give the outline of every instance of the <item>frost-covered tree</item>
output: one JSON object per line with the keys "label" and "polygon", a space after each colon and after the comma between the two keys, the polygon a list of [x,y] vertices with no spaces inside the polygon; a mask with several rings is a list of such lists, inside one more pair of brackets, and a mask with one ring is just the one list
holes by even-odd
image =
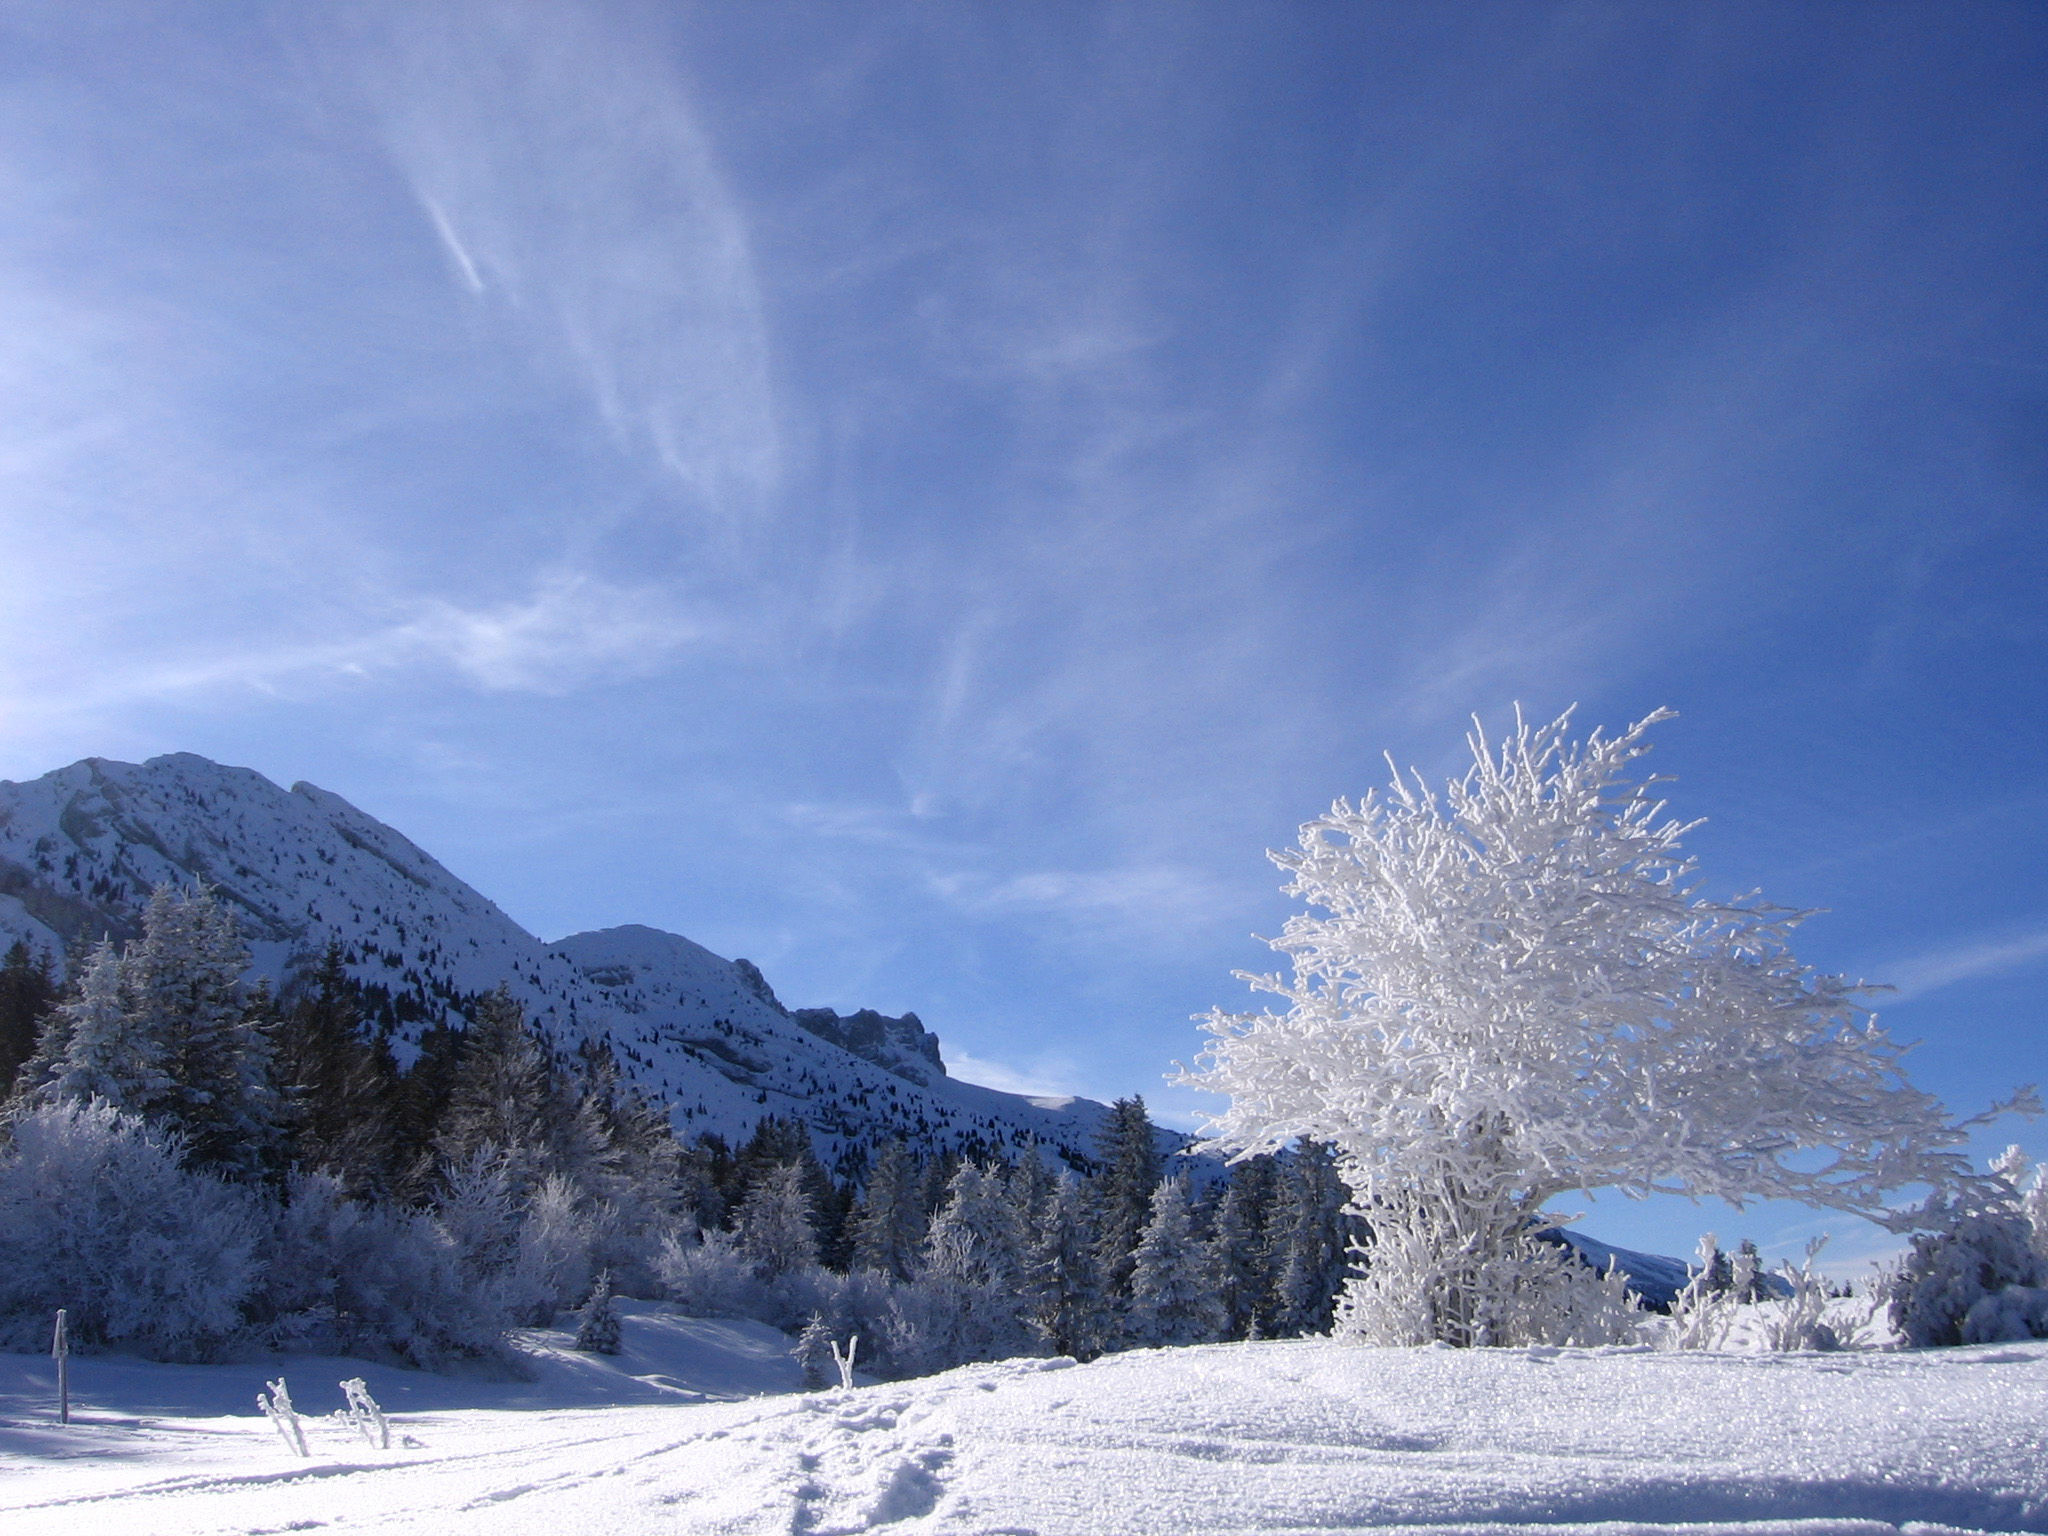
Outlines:
{"label": "frost-covered tree", "polygon": [[[1906,1082],[1895,1045],[1859,1001],[1864,989],[1799,963],[1789,942],[1804,914],[1751,898],[1708,900],[1680,846],[1685,831],[1633,769],[1659,711],[1614,739],[1567,740],[1569,715],[1541,728],[1522,722],[1497,749],[1475,732],[1472,768],[1438,795],[1415,774],[1304,825],[1297,848],[1272,855],[1312,911],[1292,917],[1273,946],[1292,959],[1292,975],[1244,978],[1287,1003],[1286,1012],[1208,1015],[1211,1042],[1185,1083],[1230,1096],[1210,1144],[1240,1153],[1275,1150],[1307,1136],[1329,1142],[1371,1234],[1372,1263],[1400,1263],[1406,1297],[1367,1277],[1377,1304],[1349,1308],[1351,1325],[1379,1341],[1501,1342],[1494,1328],[1528,1228],[1561,1192],[1608,1187],[1729,1199],[1793,1198],[1909,1229],[1957,1188],[1979,1184],[1960,1152],[1965,1136],[1936,1099]],[[1913,1184],[1935,1188],[1932,1206],[1895,1212],[1886,1197]]]}
{"label": "frost-covered tree", "polygon": [[737,1214],[737,1250],[752,1263],[758,1279],[771,1280],[817,1263],[817,1236],[812,1221],[812,1202],[801,1167],[787,1164],[769,1166],[758,1173]]}
{"label": "frost-covered tree", "polygon": [[824,1391],[836,1382],[837,1374],[833,1359],[834,1335],[824,1316],[817,1311],[809,1316],[793,1351],[801,1372],[805,1391]]}
{"label": "frost-covered tree", "polygon": [[1017,1293],[1024,1265],[1024,1241],[1019,1213],[999,1169],[964,1161],[953,1174],[946,1202],[932,1222],[926,1243],[924,1271],[939,1269],[955,1277]]}
{"label": "frost-covered tree", "polygon": [[927,1238],[920,1283],[929,1294],[928,1349],[947,1365],[1005,1358],[1031,1351],[1035,1339],[1026,1318],[1028,1302],[1023,1234],[1018,1213],[1000,1171],[963,1161],[949,1184],[947,1201],[932,1222]]}
{"label": "frost-covered tree", "polygon": [[328,1353],[396,1359],[428,1370],[495,1352],[509,1323],[494,1276],[479,1284],[453,1235],[433,1213],[352,1198],[342,1181],[328,1172],[297,1172],[288,1180],[284,1204],[265,1248],[263,1299],[274,1344]]}
{"label": "frost-covered tree", "polygon": [[1054,1352],[1086,1361],[1101,1353],[1104,1339],[1103,1301],[1086,1193],[1072,1171],[1062,1169],[1039,1213],[1036,1237],[1027,1250],[1029,1322]]}
{"label": "frost-covered tree", "polygon": [[516,1316],[531,1326],[549,1326],[557,1313],[587,1292],[592,1277],[592,1253],[597,1237],[595,1214],[572,1181],[560,1174],[548,1174],[530,1191],[521,1210],[512,1283]]}
{"label": "frost-covered tree", "polygon": [[1205,1342],[1221,1337],[1230,1321],[1221,1299],[1211,1250],[1195,1233],[1186,1177],[1171,1177],[1161,1182],[1151,1200],[1152,1214],[1135,1247],[1125,1329],[1130,1342],[1142,1346],[1181,1345]]}
{"label": "frost-covered tree", "polygon": [[177,1137],[102,1102],[63,1101],[17,1113],[9,1128],[10,1143],[0,1158],[0,1346],[21,1349],[47,1348],[51,1313],[66,1307],[74,1340],[90,1345],[124,1347],[158,1359],[209,1359],[234,1342],[243,1324],[242,1307],[262,1268],[258,1255],[265,1221],[258,1200],[244,1189],[182,1166],[185,1150]]}
{"label": "frost-covered tree", "polygon": [[1358,1225],[1344,1214],[1350,1197],[1331,1148],[1323,1142],[1305,1141],[1283,1161],[1264,1245],[1270,1272],[1270,1312],[1265,1326],[1274,1337],[1289,1337],[1324,1334],[1331,1330],[1337,1297],[1353,1267],[1353,1247]]}
{"label": "frost-covered tree", "polygon": [[522,1215],[518,1186],[505,1157],[487,1144],[457,1162],[445,1164],[441,1169],[436,1213],[453,1246],[463,1284],[494,1310],[516,1311],[527,1298],[520,1296],[517,1275]]}
{"label": "frost-covered tree", "polygon": [[610,1150],[598,1112],[567,1073],[558,1069],[547,1043],[526,1021],[522,1005],[502,985],[480,1001],[465,1040],[435,1135],[435,1150],[444,1161],[461,1161],[487,1145],[507,1161],[509,1176],[522,1191],[550,1173],[568,1176],[592,1194],[603,1185]]}

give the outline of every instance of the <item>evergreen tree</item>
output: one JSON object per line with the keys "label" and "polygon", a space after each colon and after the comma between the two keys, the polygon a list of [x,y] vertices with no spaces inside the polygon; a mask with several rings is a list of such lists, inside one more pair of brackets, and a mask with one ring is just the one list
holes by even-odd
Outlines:
{"label": "evergreen tree", "polygon": [[910,1279],[916,1270],[926,1228],[920,1171],[900,1137],[886,1142],[870,1167],[865,1187],[849,1221],[852,1239],[849,1267],[855,1271],[873,1271],[900,1281]]}
{"label": "evergreen tree", "polygon": [[622,1327],[613,1296],[610,1270],[601,1272],[590,1296],[581,1309],[574,1347],[580,1351],[611,1355],[620,1354],[622,1347]]}
{"label": "evergreen tree", "polygon": [[1261,1154],[1234,1165],[1216,1208],[1212,1239],[1219,1299],[1226,1314],[1225,1338],[1236,1339],[1266,1337],[1274,1331],[1274,1264],[1267,1246],[1268,1226],[1279,1197],[1280,1168],[1273,1156]]}
{"label": "evergreen tree", "polygon": [[129,1115],[146,1116],[159,1112],[170,1084],[161,1041],[147,1030],[133,1006],[125,965],[110,941],[102,940],[86,957],[71,994],[48,1015],[37,1050],[19,1077],[22,1089],[40,1103],[87,1103],[96,1098]]}
{"label": "evergreen tree", "polygon": [[1350,1192],[1336,1171],[1334,1151],[1325,1143],[1305,1140],[1285,1160],[1281,1194],[1268,1235],[1267,1250],[1275,1267],[1273,1335],[1283,1337],[1328,1333],[1334,1320],[1336,1298],[1349,1273],[1357,1227],[1345,1214]]}
{"label": "evergreen tree", "polygon": [[434,1139],[436,1151],[444,1161],[460,1162],[488,1146],[511,1159],[516,1170],[537,1178],[548,1136],[550,1101],[555,1094],[554,1068],[542,1043],[527,1027],[522,1006],[502,985],[481,999],[470,1024]]}
{"label": "evergreen tree", "polygon": [[1085,1361],[1103,1351],[1103,1303],[1086,1192],[1071,1170],[1061,1170],[1042,1208],[1028,1255],[1027,1292],[1031,1325],[1056,1353]]}
{"label": "evergreen tree", "polygon": [[1000,1170],[962,1161],[950,1182],[947,1201],[933,1221],[927,1237],[922,1279],[934,1303],[934,1336],[927,1345],[934,1357],[956,1363],[1001,1359],[1027,1352],[1034,1341],[1025,1316],[1030,1299],[1025,1284],[1024,1238],[1018,1214]]}
{"label": "evergreen tree", "polygon": [[694,1203],[686,1204],[682,1197],[684,1150],[676,1139],[666,1106],[623,1078],[607,1040],[587,1041],[578,1051],[582,1095],[608,1148],[609,1163],[629,1198],[663,1216],[694,1213]]}
{"label": "evergreen tree", "polygon": [[834,1336],[821,1312],[812,1311],[794,1349],[806,1391],[822,1391],[838,1382],[837,1370],[833,1355]]}
{"label": "evergreen tree", "polygon": [[[797,1116],[763,1116],[748,1139],[734,1154],[732,1172],[726,1186],[729,1211],[735,1211],[769,1169],[788,1166],[798,1170],[808,1203],[809,1217],[816,1240],[814,1258],[832,1257],[842,1267],[848,1259],[846,1223],[852,1201],[835,1183],[814,1151],[809,1125]],[[736,1213],[727,1220],[737,1221]]]}
{"label": "evergreen tree", "polygon": [[1139,1345],[1182,1345],[1206,1342],[1221,1336],[1230,1321],[1221,1301],[1209,1247],[1196,1235],[1186,1177],[1180,1176],[1163,1180],[1153,1195],[1152,1214],[1134,1251],[1125,1333]]}
{"label": "evergreen tree", "polygon": [[678,1178],[677,1202],[679,1214],[693,1221],[699,1230],[721,1230],[729,1221],[732,1207],[725,1194],[734,1181],[734,1158],[723,1137],[709,1131],[701,1133],[681,1151]]}
{"label": "evergreen tree", "polygon": [[287,1160],[303,1169],[333,1172],[352,1196],[390,1193],[397,1177],[399,1074],[386,1040],[365,1030],[358,989],[347,973],[341,946],[334,942],[299,988],[295,1000],[275,1014],[269,1030]]}
{"label": "evergreen tree", "polygon": [[1014,1295],[1020,1288],[1024,1266],[1022,1225],[1000,1170],[963,1161],[949,1186],[947,1202],[932,1222],[925,1246],[925,1273],[942,1272],[959,1279],[1002,1289]]}
{"label": "evergreen tree", "polygon": [[611,1152],[598,1111],[571,1077],[557,1066],[545,1042],[527,1025],[521,1004],[502,985],[480,1001],[454,1072],[448,1099],[433,1141],[443,1161],[460,1161],[486,1148],[496,1148],[507,1159],[509,1175],[522,1193],[553,1172],[569,1178],[588,1194],[601,1194],[607,1182]]}
{"label": "evergreen tree", "polygon": [[164,883],[153,891],[144,913],[142,936],[122,955],[122,975],[140,1034],[153,1042],[169,1082],[153,1111],[189,1142],[188,1161],[237,1178],[254,1178],[272,1166],[278,1138],[269,1044],[250,1015],[240,983],[251,959],[231,913],[204,887],[185,891]]}
{"label": "evergreen tree", "polygon": [[413,1064],[400,1076],[392,1109],[392,1141],[389,1160],[397,1175],[397,1195],[418,1204],[430,1198],[438,1188],[439,1176],[435,1148],[440,1128],[452,1101],[469,1042],[469,1032],[436,1022],[421,1031]]}
{"label": "evergreen tree", "polygon": [[1161,1163],[1153,1127],[1141,1096],[1115,1100],[1096,1141],[1100,1170],[1092,1185],[1097,1246],[1096,1260],[1105,1296],[1118,1303],[1128,1297],[1133,1252],[1151,1215],[1151,1199],[1161,1176]]}
{"label": "evergreen tree", "polygon": [[59,992],[52,973],[52,960],[47,950],[32,952],[26,940],[17,939],[0,959],[0,1097],[5,1097],[13,1088],[22,1068],[34,1055],[42,1022],[55,1004]]}

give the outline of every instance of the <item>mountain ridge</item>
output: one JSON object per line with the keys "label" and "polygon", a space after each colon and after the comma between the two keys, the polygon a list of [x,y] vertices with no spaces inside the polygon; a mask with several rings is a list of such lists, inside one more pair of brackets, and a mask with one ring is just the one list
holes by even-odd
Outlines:
{"label": "mountain ridge", "polygon": [[482,993],[504,984],[560,1051],[603,1038],[631,1082],[667,1104],[679,1134],[713,1131],[735,1139],[768,1113],[804,1118],[826,1157],[895,1133],[915,1145],[1015,1154],[1038,1142],[1069,1158],[1087,1157],[1106,1107],[1085,1099],[1034,1099],[955,1080],[946,1071],[938,1040],[916,1016],[786,1007],[752,962],[722,958],[685,937],[635,923],[541,941],[403,834],[333,793],[301,779],[286,791],[261,773],[178,752],[134,764],[93,756],[28,781],[0,781],[0,943],[21,937],[60,956],[82,938],[133,938],[151,888],[206,882],[233,911],[252,952],[251,972],[284,989],[335,942],[402,1064],[410,1064],[425,1029],[462,1023]]}

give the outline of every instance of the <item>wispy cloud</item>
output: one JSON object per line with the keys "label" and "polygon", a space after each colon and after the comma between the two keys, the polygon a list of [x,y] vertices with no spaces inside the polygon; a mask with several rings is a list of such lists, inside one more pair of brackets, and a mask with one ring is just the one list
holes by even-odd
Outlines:
{"label": "wispy cloud", "polygon": [[949,1075],[960,1080],[1027,1097],[1061,1099],[1084,1094],[1078,1064],[1067,1056],[1056,1054],[1036,1056],[1019,1065],[976,1056],[949,1046],[944,1051]]}
{"label": "wispy cloud", "polygon": [[783,470],[767,335],[747,224],[671,64],[618,20],[578,6],[462,2],[427,7],[393,6],[382,13],[390,25],[364,34],[357,62],[392,151],[467,296],[520,329],[540,356],[578,381],[617,444],[663,470],[728,537],[770,511]]}
{"label": "wispy cloud", "polygon": [[90,715],[128,703],[251,692],[285,694],[319,688],[339,680],[432,674],[453,675],[485,691],[557,694],[590,682],[646,675],[668,664],[680,650],[710,641],[715,630],[659,589],[616,586],[574,573],[545,575],[528,594],[498,603],[466,606],[438,598],[415,601],[409,615],[346,640],[294,645],[259,645],[162,661],[137,660],[122,668],[103,668],[94,680],[56,700],[39,701],[25,695],[2,701],[16,720],[51,711]]}
{"label": "wispy cloud", "polygon": [[2048,925],[2027,933],[1971,941],[1915,956],[1886,967],[1882,973],[1892,981],[1894,1000],[1903,1001],[1920,997],[1957,983],[2016,970],[2048,958]]}
{"label": "wispy cloud", "polygon": [[1090,870],[1038,870],[992,880],[980,874],[935,870],[928,878],[934,891],[952,904],[981,915],[1007,913],[1048,915],[1076,922],[1110,922],[1122,927],[1178,932],[1191,923],[1205,923],[1242,904],[1241,893],[1224,888],[1202,872],[1186,867],[1159,865]]}

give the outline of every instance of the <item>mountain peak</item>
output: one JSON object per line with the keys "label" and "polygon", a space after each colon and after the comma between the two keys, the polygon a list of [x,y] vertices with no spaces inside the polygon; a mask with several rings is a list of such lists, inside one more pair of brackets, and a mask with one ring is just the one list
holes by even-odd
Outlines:
{"label": "mountain peak", "polygon": [[408,1063],[424,1030],[439,1025],[463,1026],[481,994],[504,985],[560,1050],[590,1039],[607,1043],[628,1079],[667,1105],[678,1129],[741,1137],[765,1114],[795,1115],[810,1122],[823,1150],[893,1134],[935,1148],[1018,1150],[1043,1141],[1085,1157],[1104,1109],[1084,1099],[1057,1108],[948,1079],[936,1039],[915,1015],[785,1008],[758,967],[646,925],[627,924],[543,943],[400,833],[333,793],[301,780],[287,792],[261,774],[181,751],[134,764],[92,758],[23,783],[0,782],[0,945],[18,936],[59,956],[80,940],[134,937],[150,892],[159,883],[210,885],[235,912],[260,973],[282,989],[335,944],[373,1011],[370,1022]]}

